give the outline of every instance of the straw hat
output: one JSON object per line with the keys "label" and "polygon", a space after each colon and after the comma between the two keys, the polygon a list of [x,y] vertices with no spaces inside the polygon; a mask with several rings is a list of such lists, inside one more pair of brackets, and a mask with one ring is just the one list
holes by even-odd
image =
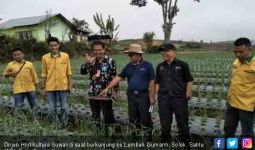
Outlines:
{"label": "straw hat", "polygon": [[144,52],[143,53],[141,45],[137,44],[130,44],[129,49],[123,52],[126,53],[134,53],[143,54]]}

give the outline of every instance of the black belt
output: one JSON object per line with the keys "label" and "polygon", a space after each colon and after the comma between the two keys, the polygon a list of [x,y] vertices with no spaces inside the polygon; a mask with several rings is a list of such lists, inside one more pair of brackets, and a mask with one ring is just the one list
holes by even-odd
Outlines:
{"label": "black belt", "polygon": [[148,92],[148,90],[128,90],[129,93],[137,94],[144,93]]}

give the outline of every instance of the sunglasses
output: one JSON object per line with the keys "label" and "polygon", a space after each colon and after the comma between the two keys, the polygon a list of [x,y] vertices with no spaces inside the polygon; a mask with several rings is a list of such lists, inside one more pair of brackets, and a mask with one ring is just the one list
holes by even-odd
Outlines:
{"label": "sunglasses", "polygon": [[134,53],[129,53],[128,56],[130,57],[132,57],[136,54]]}

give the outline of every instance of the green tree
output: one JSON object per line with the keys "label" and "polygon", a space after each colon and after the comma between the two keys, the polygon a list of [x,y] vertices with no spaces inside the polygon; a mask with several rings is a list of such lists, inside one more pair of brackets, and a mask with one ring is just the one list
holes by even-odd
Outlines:
{"label": "green tree", "polygon": [[[166,42],[170,41],[170,39],[172,31],[173,26],[175,23],[173,21],[174,17],[176,17],[178,12],[179,12],[179,7],[178,9],[177,4],[178,0],[153,0],[161,6],[162,10],[163,20],[163,24],[162,26],[164,34],[164,41]],[[147,2],[147,0],[131,0],[131,2],[130,4],[132,5],[141,7],[146,6]],[[193,1],[200,2],[200,0],[199,0],[195,0]]]}
{"label": "green tree", "polygon": [[[116,25],[115,22],[114,18],[109,15],[108,16],[108,17],[105,22],[102,15],[102,14],[95,13],[97,14],[93,15],[94,22],[96,23],[100,30],[100,34],[107,35],[109,35],[112,39],[112,40],[116,41],[117,39],[119,27],[121,25]],[[110,41],[110,46],[111,44],[111,39]]]}
{"label": "green tree", "polygon": [[87,31],[89,30],[89,26],[88,22],[87,22],[84,20],[80,20],[77,18],[73,17],[72,20],[73,25],[78,29],[80,30]]}
{"label": "green tree", "polygon": [[151,49],[153,45],[153,38],[155,37],[155,33],[153,32],[145,32],[143,36],[143,41],[146,45],[147,49],[147,51],[151,50]]}
{"label": "green tree", "polygon": [[[73,17],[72,19],[72,23],[76,28],[77,29],[81,31],[90,32],[92,31],[90,30],[89,27],[88,21],[87,23],[85,20],[80,20],[77,18]],[[77,33],[73,32],[72,31],[69,35],[69,36],[71,40],[76,40],[77,42]],[[63,35],[64,37],[64,34]]]}

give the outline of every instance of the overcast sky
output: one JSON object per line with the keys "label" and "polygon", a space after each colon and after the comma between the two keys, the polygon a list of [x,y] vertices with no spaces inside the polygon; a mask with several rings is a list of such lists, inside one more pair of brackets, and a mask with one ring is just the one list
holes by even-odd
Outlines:
{"label": "overcast sky", "polygon": [[[130,0],[0,0],[0,18],[2,18],[1,22],[7,21],[9,19],[26,17],[44,15],[46,10],[52,9],[52,13],[61,13],[69,19],[76,17],[80,19],[84,19],[88,22],[91,29],[96,32],[99,30],[93,20],[93,15],[97,12],[102,13],[106,19],[109,14],[115,18],[116,23],[120,24],[119,39],[137,38],[141,38],[144,32],[153,31],[156,33],[156,38],[163,40],[161,7],[152,0],[148,0],[148,6],[140,8],[129,5]],[[171,39],[176,40],[191,40],[218,41],[233,40],[241,36],[245,36],[255,40],[255,0],[203,0],[199,3],[196,3],[192,0],[179,0],[178,4],[180,11],[174,21],[176,24],[173,29]]]}

